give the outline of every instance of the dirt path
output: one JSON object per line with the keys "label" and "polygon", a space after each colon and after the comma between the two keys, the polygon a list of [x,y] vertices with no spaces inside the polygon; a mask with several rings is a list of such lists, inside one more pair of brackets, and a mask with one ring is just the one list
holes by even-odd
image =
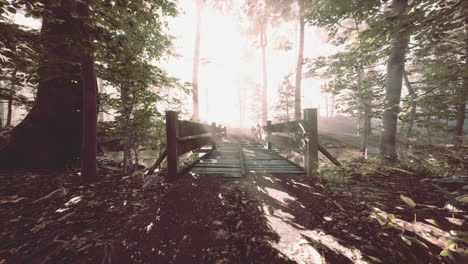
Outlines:
{"label": "dirt path", "polygon": [[[410,210],[405,210],[397,195],[406,192],[395,183],[385,186],[380,185],[380,180],[374,183],[367,183],[345,190],[333,191],[302,175],[270,174],[249,174],[240,180],[228,181],[217,175],[212,174],[186,177],[170,191],[157,208],[152,208],[146,212],[128,241],[138,241],[131,249],[134,262],[145,263],[340,263],[413,263],[443,263],[438,255],[441,249],[419,237],[417,228],[439,232],[426,223],[411,224],[412,214]],[[413,243],[410,247],[400,238],[400,233],[393,229],[383,229],[375,218],[375,211],[386,215],[386,210],[396,210],[392,203],[397,205],[398,210],[396,216],[409,223],[405,235],[421,239],[429,248]],[[450,224],[442,219],[449,213],[440,211],[439,223]],[[424,192],[425,197],[431,196],[431,192]],[[422,188],[430,188],[428,183]]]}

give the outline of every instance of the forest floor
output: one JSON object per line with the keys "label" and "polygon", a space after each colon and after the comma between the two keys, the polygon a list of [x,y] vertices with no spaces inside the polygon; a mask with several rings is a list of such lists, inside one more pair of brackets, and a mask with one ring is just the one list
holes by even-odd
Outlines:
{"label": "forest floor", "polygon": [[[433,157],[438,161],[443,160],[451,173],[442,175],[448,179],[441,179],[436,167],[428,170],[383,166],[375,161],[355,161],[351,170],[333,170],[314,179],[299,175],[269,174],[249,174],[240,180],[227,180],[217,175],[186,175],[174,183],[160,182],[146,189],[142,188],[143,181],[140,176],[122,176],[114,172],[102,170],[100,181],[88,186],[81,185],[77,172],[23,171],[1,172],[0,201],[0,217],[2,221],[0,252],[0,263],[248,263],[465,263],[454,250],[466,252],[466,246],[461,238],[468,230],[466,208],[454,208],[447,204],[451,199],[433,185],[441,186],[456,196],[466,194],[468,163],[468,147],[446,148],[423,146],[417,148],[412,155],[420,155],[413,162],[424,162]],[[37,200],[56,190],[67,190],[51,199]],[[443,249],[450,249],[450,257],[439,255]],[[400,195],[411,198],[417,205],[413,208],[411,201],[402,199]],[[457,179],[466,179],[461,184]]]}

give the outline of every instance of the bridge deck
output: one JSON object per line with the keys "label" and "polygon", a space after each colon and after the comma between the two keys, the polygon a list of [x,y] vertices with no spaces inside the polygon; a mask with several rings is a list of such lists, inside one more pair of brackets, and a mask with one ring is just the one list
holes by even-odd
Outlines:
{"label": "bridge deck", "polygon": [[199,174],[223,174],[227,177],[239,177],[246,173],[285,173],[304,174],[305,172],[302,168],[273,152],[264,148],[264,147],[255,141],[244,139],[239,139],[226,142],[220,145],[217,149],[206,155],[193,166],[190,171]]}

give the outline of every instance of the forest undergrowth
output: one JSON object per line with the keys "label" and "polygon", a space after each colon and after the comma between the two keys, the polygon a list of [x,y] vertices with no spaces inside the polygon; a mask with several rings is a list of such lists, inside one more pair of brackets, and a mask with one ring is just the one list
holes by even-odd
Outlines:
{"label": "forest undergrowth", "polygon": [[[293,256],[282,256],[272,245],[279,241],[278,235],[270,228],[262,212],[260,201],[246,191],[253,183],[230,184],[227,189],[224,183],[189,176],[170,184],[161,178],[150,188],[142,188],[144,182],[141,175],[123,176],[115,172],[100,170],[100,181],[87,186],[81,185],[78,171],[59,172],[18,170],[0,173],[3,180],[0,199],[3,244],[0,249],[0,263],[144,263],[151,260],[160,260],[166,263],[190,263],[195,260],[201,263],[273,263],[298,263]],[[290,211],[304,229],[317,230],[334,237],[342,244],[359,251],[362,257],[354,259],[321,244],[319,234],[313,245],[322,256],[322,263],[410,263],[462,263],[466,260],[467,250],[466,206],[468,159],[468,147],[446,148],[420,145],[407,153],[396,167],[385,166],[378,162],[357,160],[346,164],[346,168],[322,170],[321,177],[315,178],[277,176],[274,181],[285,186],[287,192],[301,201],[312,220],[304,222],[305,217],[301,211]],[[198,245],[193,244],[199,234],[204,234]],[[154,220],[155,214],[163,218],[158,225]],[[220,203],[217,197],[221,194],[223,198]],[[298,182],[308,188],[299,188]],[[312,198],[318,194],[321,198]]]}

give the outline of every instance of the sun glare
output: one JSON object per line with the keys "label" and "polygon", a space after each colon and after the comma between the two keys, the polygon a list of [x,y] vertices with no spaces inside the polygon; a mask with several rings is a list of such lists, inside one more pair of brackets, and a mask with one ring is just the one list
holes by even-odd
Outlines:
{"label": "sun glare", "polygon": [[[234,9],[224,12],[205,6],[202,11],[199,80],[199,90],[200,112],[201,119],[208,122],[214,122],[237,127],[241,125],[241,118],[245,119],[242,124],[246,128],[255,125],[255,121],[249,119],[249,101],[245,108],[246,113],[241,117],[241,104],[243,92],[248,95],[254,94],[254,90],[262,85],[262,74],[261,53],[257,37],[244,34],[246,26],[236,17],[238,10]],[[292,73],[291,81],[294,85],[295,72],[297,60],[297,45],[292,44],[293,49],[286,51],[278,49],[278,42],[286,37],[296,43],[299,35],[297,23],[289,22],[270,30],[267,49],[268,93],[269,119],[274,116],[272,109],[278,98],[278,87],[285,75]],[[195,6],[193,0],[185,0],[180,2],[183,11],[181,15],[173,19],[170,30],[175,37],[174,44],[176,53],[182,57],[170,59],[167,71],[183,81],[192,82],[193,49],[195,38]],[[305,43],[304,56],[310,58],[330,54],[333,50],[332,46],[328,44],[324,33],[315,28],[307,27]],[[319,107],[322,100],[320,90],[323,81],[304,78],[302,82],[302,108]],[[253,98],[260,103],[262,98]]]}

